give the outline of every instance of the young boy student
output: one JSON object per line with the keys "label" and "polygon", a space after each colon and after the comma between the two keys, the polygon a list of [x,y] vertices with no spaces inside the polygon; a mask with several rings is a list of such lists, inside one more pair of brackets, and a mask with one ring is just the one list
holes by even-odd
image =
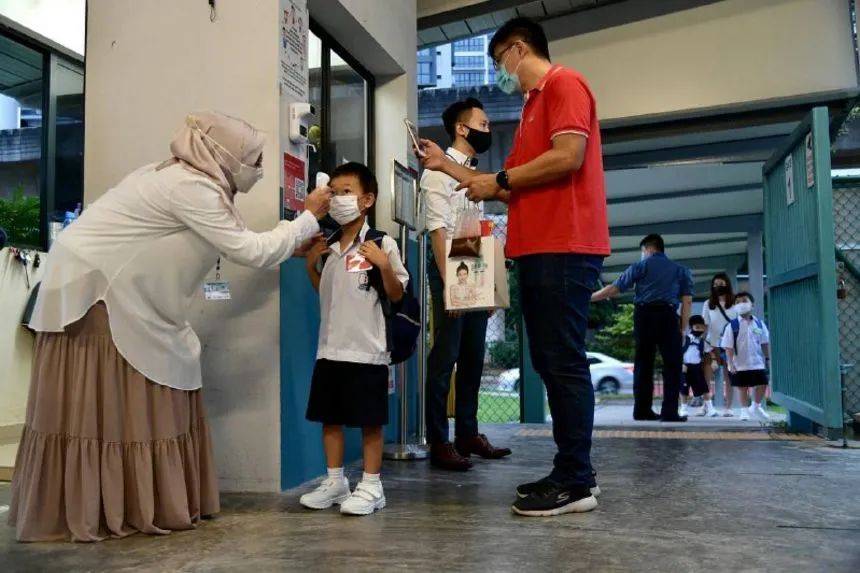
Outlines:
{"label": "young boy student", "polygon": [[[396,304],[402,299],[409,276],[402,262],[395,240],[370,229],[366,221],[367,214],[376,202],[378,189],[375,177],[366,166],[353,162],[340,165],[331,173],[330,186],[333,192],[330,214],[341,228],[328,239],[318,238],[308,254],[307,269],[310,280],[320,297],[321,319],[317,359],[312,381],[306,418],[323,424],[323,445],[327,462],[328,476],[317,489],[302,496],[299,503],[308,508],[324,510],[339,503],[341,514],[367,515],[383,508],[386,502],[380,477],[383,443],[382,427],[388,422],[388,380],[390,359],[381,296]],[[343,426],[362,427],[364,474],[353,493],[343,470],[344,444]]]}
{"label": "young boy student", "polygon": [[686,417],[690,388],[696,398],[703,398],[704,402],[703,409],[696,415],[715,417],[719,415],[713,404],[709,386],[704,374],[704,366],[703,361],[708,351],[705,336],[707,328],[703,316],[699,315],[694,315],[689,318],[690,331],[685,337],[683,348],[683,372],[684,376],[681,391],[681,397],[683,402],[680,415]]}
{"label": "young boy student", "polygon": [[[769,332],[765,323],[753,315],[754,301],[752,295],[746,292],[741,292],[736,295],[734,308],[739,316],[728,323],[723,333],[721,346],[726,350],[729,371],[732,375],[732,386],[739,388],[742,403],[741,420],[748,420],[752,417],[767,421],[770,417],[761,406],[768,382],[767,365],[769,358]],[[750,405],[749,388],[755,388],[754,402]]]}

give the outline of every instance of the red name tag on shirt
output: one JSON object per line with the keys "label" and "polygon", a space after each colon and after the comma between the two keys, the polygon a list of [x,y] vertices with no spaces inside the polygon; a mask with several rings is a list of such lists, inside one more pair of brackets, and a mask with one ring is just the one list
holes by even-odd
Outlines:
{"label": "red name tag on shirt", "polygon": [[369,262],[368,262],[364,256],[357,254],[351,254],[346,256],[346,271],[354,273],[363,272],[371,270],[374,266]]}

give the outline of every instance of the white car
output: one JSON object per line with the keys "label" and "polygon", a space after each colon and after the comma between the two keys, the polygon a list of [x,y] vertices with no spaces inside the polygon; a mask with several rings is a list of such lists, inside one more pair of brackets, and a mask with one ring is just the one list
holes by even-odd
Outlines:
{"label": "white car", "polygon": [[[620,361],[604,354],[593,352],[586,352],[594,389],[599,393],[606,394],[632,393],[633,383],[633,364]],[[504,392],[515,392],[519,391],[520,369],[511,369],[503,372],[498,376],[496,390]]]}

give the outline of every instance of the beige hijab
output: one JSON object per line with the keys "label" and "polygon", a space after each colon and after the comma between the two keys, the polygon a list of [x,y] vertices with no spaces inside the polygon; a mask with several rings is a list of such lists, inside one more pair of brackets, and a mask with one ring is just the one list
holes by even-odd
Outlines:
{"label": "beige hijab", "polygon": [[185,120],[185,125],[172,141],[170,147],[173,158],[164,163],[160,168],[177,161],[187,168],[200,172],[214,181],[218,186],[225,204],[244,228],[244,223],[234,203],[234,198],[238,188],[233,176],[255,164],[262,153],[266,137],[245,121],[216,112],[205,111],[190,113]]}

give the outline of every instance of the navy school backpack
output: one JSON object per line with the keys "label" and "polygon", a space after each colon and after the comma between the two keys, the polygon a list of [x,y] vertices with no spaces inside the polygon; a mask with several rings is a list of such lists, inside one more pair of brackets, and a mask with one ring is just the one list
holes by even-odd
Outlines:
{"label": "navy school backpack", "polygon": [[[368,273],[368,281],[371,287],[377,292],[386,322],[386,328],[387,346],[391,356],[390,364],[395,365],[404,362],[414,355],[421,329],[420,318],[420,304],[414,295],[411,272],[402,300],[397,303],[392,303],[386,295],[381,272],[378,268],[374,267]],[[386,233],[373,229],[369,229],[365,236],[365,241],[374,241],[381,247]],[[339,230],[327,240],[330,245],[341,238]],[[321,260],[324,268],[328,256],[324,256]]]}

